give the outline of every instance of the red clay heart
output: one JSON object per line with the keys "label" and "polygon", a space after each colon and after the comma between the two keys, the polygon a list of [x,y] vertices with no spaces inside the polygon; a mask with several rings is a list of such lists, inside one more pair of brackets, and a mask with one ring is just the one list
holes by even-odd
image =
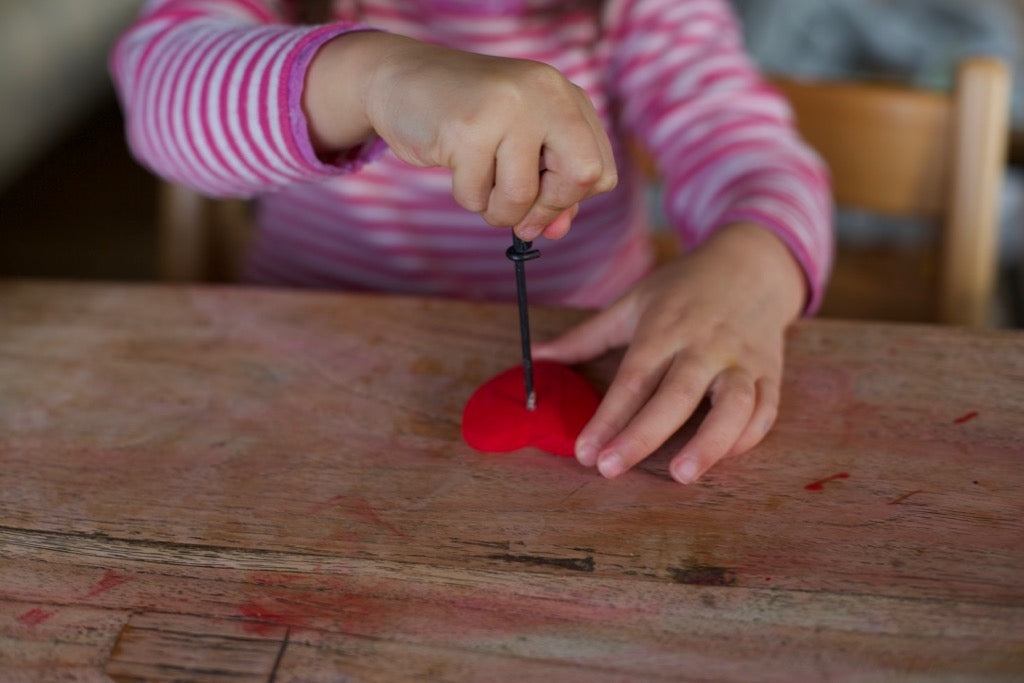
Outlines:
{"label": "red clay heart", "polygon": [[566,366],[554,362],[540,361],[534,364],[535,409],[529,412],[525,406],[524,370],[522,366],[511,368],[494,377],[479,387],[469,399],[463,412],[462,431],[465,442],[479,451],[497,453],[507,452],[530,446],[555,455],[573,456],[576,437],[595,412],[600,400],[599,395],[584,378]]}

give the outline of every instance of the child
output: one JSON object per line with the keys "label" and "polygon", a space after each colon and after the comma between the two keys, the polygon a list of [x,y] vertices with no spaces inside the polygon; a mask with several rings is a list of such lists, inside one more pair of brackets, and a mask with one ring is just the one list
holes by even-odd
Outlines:
{"label": "child", "polygon": [[[509,241],[508,226],[527,241],[544,235],[543,258],[529,265],[532,302],[607,308],[555,340],[535,345],[534,357],[575,364],[627,343],[629,347],[602,404],[575,444],[578,461],[614,478],[651,454],[688,419],[706,394],[713,405],[697,432],[673,459],[669,469],[677,481],[691,484],[721,458],[755,447],[773,424],[779,400],[785,328],[802,313],[814,312],[822,294],[831,258],[831,216],[826,174],[816,157],[794,135],[786,105],[762,81],[742,51],[740,33],[724,0],[337,0],[329,23],[298,25],[298,0],[151,0],[114,49],[112,68],[127,117],[129,142],[137,157],[160,175],[210,194],[259,197],[259,228],[248,256],[245,279],[268,284],[355,288],[512,300],[513,280],[499,261]],[[667,215],[689,251],[652,274],[642,182],[623,147],[629,135],[649,149],[665,179]]]}

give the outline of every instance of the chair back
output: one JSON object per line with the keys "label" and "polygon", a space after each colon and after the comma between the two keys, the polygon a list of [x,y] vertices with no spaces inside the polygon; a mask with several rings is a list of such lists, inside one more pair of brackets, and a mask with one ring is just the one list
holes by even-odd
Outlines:
{"label": "chair back", "polygon": [[181,185],[165,182],[160,185],[157,200],[157,223],[158,275],[161,280],[173,282],[231,282],[237,280],[243,255],[252,230],[249,203],[242,200],[209,198]]}
{"label": "chair back", "polygon": [[[831,170],[836,205],[894,217],[916,217],[935,223],[939,237],[930,248],[917,250],[889,259],[874,249],[858,249],[840,245],[834,277],[823,308],[824,314],[893,317],[977,326],[988,325],[992,313],[996,276],[999,198],[1005,170],[1008,134],[1009,72],[1005,64],[996,58],[980,57],[967,59],[958,67],[953,92],[946,93],[882,84],[798,81],[778,78],[772,83],[791,101],[801,135],[820,153]],[[924,289],[923,296],[910,293]]]}

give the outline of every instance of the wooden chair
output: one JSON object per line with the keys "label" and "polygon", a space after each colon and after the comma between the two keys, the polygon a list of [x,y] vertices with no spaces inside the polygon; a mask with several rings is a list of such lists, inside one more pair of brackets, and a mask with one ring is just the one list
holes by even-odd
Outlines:
{"label": "wooden chair", "polygon": [[774,84],[791,101],[801,134],[821,154],[831,169],[837,206],[861,209],[885,216],[923,218],[937,226],[936,239],[925,248],[862,247],[840,244],[833,278],[822,309],[822,315],[931,321],[974,326],[989,325],[994,302],[998,241],[998,207],[1007,154],[1010,73],[1004,63],[994,58],[967,58],[958,68],[953,92],[945,93],[878,84],[816,83],[777,79]]}
{"label": "wooden chair", "polygon": [[[936,223],[938,238],[927,248],[894,249],[839,247],[835,272],[821,312],[825,315],[879,319],[924,320],[979,326],[988,324],[992,306],[996,265],[998,202],[1007,146],[1009,97],[1009,69],[994,58],[970,58],[960,66],[952,94],[876,84],[772,80],[792,102],[801,134],[818,150],[832,170],[836,203],[892,216],[919,216]],[[160,263],[163,279],[183,281],[231,280],[250,226],[245,205],[240,202],[213,202],[180,187],[166,185],[160,197]],[[664,237],[656,240],[656,248],[663,256],[674,250]],[[649,158],[640,160],[650,168]]]}
{"label": "wooden chair", "polygon": [[[830,168],[836,205],[891,219],[917,219],[932,227],[933,239],[924,244],[859,246],[839,241],[833,275],[821,311],[823,316],[936,322],[984,327],[990,322],[994,301],[998,236],[998,206],[1008,147],[1009,73],[1005,63],[991,57],[966,58],[957,70],[953,92],[945,93],[890,84],[847,81],[814,81],[773,78],[771,83],[791,101],[800,134],[818,151]],[[661,230],[656,236],[655,249],[660,261],[675,255],[674,237]],[[649,158],[642,165],[653,172]]]}
{"label": "wooden chair", "polygon": [[170,183],[162,183],[157,197],[158,209],[157,223],[158,275],[163,281],[178,282],[229,282],[237,279],[241,257],[251,232],[249,204],[241,200],[219,200],[207,198],[183,186]]}

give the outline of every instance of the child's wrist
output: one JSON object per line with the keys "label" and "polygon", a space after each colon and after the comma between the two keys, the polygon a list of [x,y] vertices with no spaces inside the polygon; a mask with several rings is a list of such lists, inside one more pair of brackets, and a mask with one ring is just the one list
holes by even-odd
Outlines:
{"label": "child's wrist", "polygon": [[354,31],[337,36],[325,43],[313,58],[307,71],[302,104],[307,119],[311,141],[318,154],[327,155],[356,146],[370,137],[374,132],[367,113],[367,98],[376,65],[382,60],[392,40],[400,37],[376,31]]}
{"label": "child's wrist", "polygon": [[722,227],[709,241],[708,247],[724,249],[734,268],[741,268],[756,275],[764,285],[772,288],[776,295],[773,299],[779,303],[791,320],[795,320],[803,311],[810,295],[809,284],[804,270],[787,244],[775,233],[761,225],[749,222],[738,222]]}

